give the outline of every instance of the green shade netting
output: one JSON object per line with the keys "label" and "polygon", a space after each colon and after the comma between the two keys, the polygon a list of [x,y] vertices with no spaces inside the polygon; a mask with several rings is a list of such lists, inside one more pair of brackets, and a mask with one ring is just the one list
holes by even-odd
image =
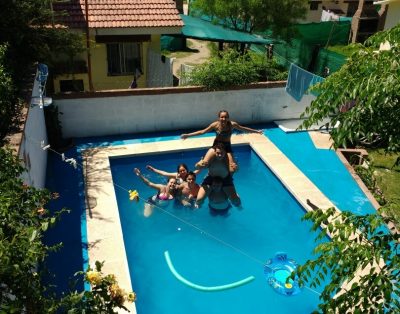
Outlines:
{"label": "green shade netting", "polygon": [[211,41],[233,43],[261,44],[270,44],[276,41],[271,39],[266,39],[259,36],[247,33],[236,31],[219,25],[215,25],[210,22],[194,17],[180,14],[181,17],[185,25],[182,29],[182,35],[189,38]]}
{"label": "green shade netting", "polygon": [[[281,63],[289,68],[290,63],[294,63],[303,68],[311,72],[322,75],[324,67],[329,67],[332,73],[339,69],[345,62],[345,57],[336,53],[323,49],[327,46],[340,45],[346,45],[348,42],[351,24],[349,20],[345,21],[333,21],[316,23],[298,24],[294,25],[296,36],[289,42],[282,42],[274,44],[274,55]],[[252,45],[251,49],[260,53],[265,52],[265,47],[261,45]]]}

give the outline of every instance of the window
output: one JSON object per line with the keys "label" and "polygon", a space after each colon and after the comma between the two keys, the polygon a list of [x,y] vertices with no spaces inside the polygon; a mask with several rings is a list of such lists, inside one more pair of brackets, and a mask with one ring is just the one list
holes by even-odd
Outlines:
{"label": "window", "polygon": [[141,71],[141,66],[140,49],[141,47],[139,43],[127,43],[111,43],[107,44],[108,75],[128,75],[136,73],[136,69]]}

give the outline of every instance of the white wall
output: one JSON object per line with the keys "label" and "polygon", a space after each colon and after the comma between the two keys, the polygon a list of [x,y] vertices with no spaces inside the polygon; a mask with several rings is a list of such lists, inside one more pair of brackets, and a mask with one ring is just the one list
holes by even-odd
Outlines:
{"label": "white wall", "polygon": [[109,97],[99,97],[58,99],[53,102],[59,107],[59,111],[63,113],[60,117],[64,138],[123,134],[183,129],[188,128],[203,128],[216,119],[217,112],[222,109],[228,110],[232,119],[243,124],[266,122],[283,119],[297,119],[314,97],[310,95],[305,95],[300,103],[296,101],[286,93],[284,86],[274,88],[260,88],[211,92],[192,92],[183,93],[172,91],[160,94],[160,88],[157,94],[137,95],[128,94],[113,97],[111,92]]}
{"label": "white wall", "polygon": [[[39,108],[39,105],[34,107],[29,109],[21,143],[19,151],[19,158],[23,161],[27,171],[22,176],[25,183],[36,188],[45,188],[47,157],[47,151],[44,151],[41,147],[42,139],[47,146],[47,136],[43,109]],[[31,97],[39,95],[39,82],[35,79]]]}

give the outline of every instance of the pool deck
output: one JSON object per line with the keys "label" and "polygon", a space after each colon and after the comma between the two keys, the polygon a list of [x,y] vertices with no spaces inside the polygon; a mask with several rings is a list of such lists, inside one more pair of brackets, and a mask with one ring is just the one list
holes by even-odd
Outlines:
{"label": "pool deck", "polygon": [[[165,141],[88,149],[83,152],[85,181],[86,185],[87,207],[86,213],[89,259],[91,266],[96,260],[105,261],[103,269],[104,274],[111,273],[115,274],[120,286],[127,291],[135,290],[131,282],[121,226],[110,166],[109,158],[118,156],[123,157],[146,154],[151,154],[207,148],[212,145],[214,137],[205,137],[180,140]],[[232,145],[250,145],[252,148],[306,210],[312,210],[314,206],[321,208],[335,207],[332,202],[269,140],[265,135],[253,134],[232,135]],[[125,304],[132,313],[136,313],[135,304]],[[327,144],[325,138],[325,145],[325,149]],[[126,313],[122,309],[121,313]]]}

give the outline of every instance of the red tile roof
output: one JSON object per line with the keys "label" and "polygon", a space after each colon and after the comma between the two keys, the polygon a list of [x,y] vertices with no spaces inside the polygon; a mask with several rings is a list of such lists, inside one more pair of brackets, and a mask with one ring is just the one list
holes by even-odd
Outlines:
{"label": "red tile roof", "polygon": [[[183,27],[183,22],[180,17],[174,1],[172,0],[87,0],[89,16],[88,15],[89,24],[89,28],[130,28],[153,27]],[[85,4],[85,0],[69,0],[71,1],[53,2],[53,11],[58,12],[65,11],[69,13],[57,17],[57,22],[61,24],[65,24],[72,28],[86,28]]]}

